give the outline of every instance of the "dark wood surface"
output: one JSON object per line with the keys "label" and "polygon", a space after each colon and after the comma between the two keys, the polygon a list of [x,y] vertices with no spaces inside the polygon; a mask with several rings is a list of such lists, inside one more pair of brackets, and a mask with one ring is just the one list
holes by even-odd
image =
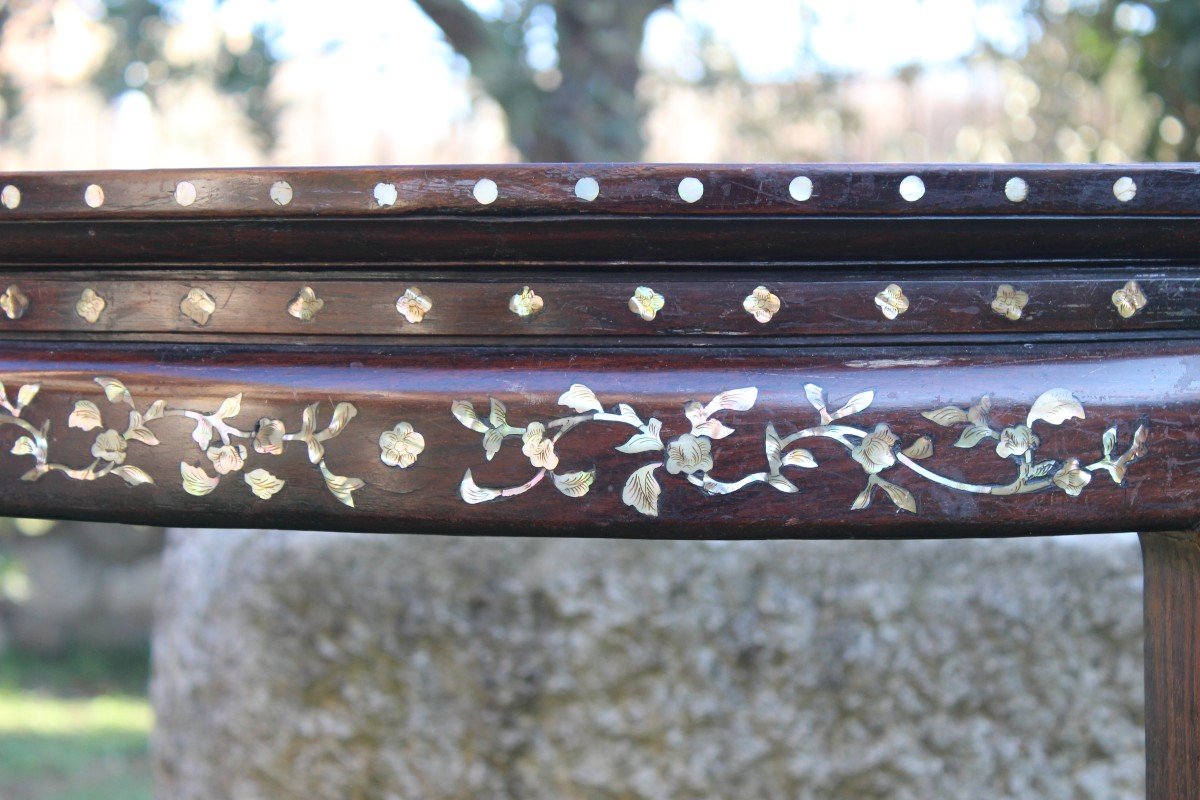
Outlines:
{"label": "dark wood surface", "polygon": [[[1025,336],[1047,333],[1098,334],[1195,333],[1200,327],[1200,270],[1175,267],[1151,268],[1135,263],[1111,268],[1064,272],[1052,264],[980,267],[966,271],[897,268],[874,275],[864,269],[813,270],[802,277],[774,266],[732,273],[715,265],[697,265],[692,276],[665,270],[590,270],[561,275],[549,270],[492,271],[439,269],[330,273],[308,269],[288,272],[181,271],[152,277],[136,272],[0,272],[0,291],[15,284],[29,300],[27,311],[16,321],[0,316],[0,333],[59,333],[87,336],[182,333],[215,341],[233,334],[298,337],[363,336],[410,338],[478,336],[481,332],[521,340],[569,337],[659,337],[667,335],[717,339],[825,336],[830,337],[977,335]],[[217,308],[203,325],[182,313],[180,302],[195,287],[211,295]],[[630,311],[628,302],[640,285],[664,296],[663,308],[649,321]],[[1132,279],[1149,301],[1132,317],[1122,317],[1111,298]],[[758,322],[744,307],[745,300],[761,285],[778,299],[779,307],[766,322]],[[397,312],[397,298],[416,287],[433,305],[417,324]],[[525,319],[509,311],[509,299],[528,285],[545,301],[542,311]],[[891,319],[884,315],[874,298],[894,283],[909,302],[907,310]],[[288,306],[306,286],[320,299],[320,309],[307,321],[288,314]],[[1014,320],[991,307],[1003,285],[1023,294]],[[94,322],[76,312],[81,296],[88,289],[104,298],[104,307]]]}
{"label": "dark wood surface", "polygon": [[[1188,528],[1196,523],[1197,310],[1200,291],[1200,175],[1192,165],[1098,167],[757,165],[448,166],[0,175],[0,337],[5,343],[0,374],[12,406],[22,385],[41,387],[20,418],[0,425],[0,475],[6,482],[0,512],[178,524],[664,537],[957,536]],[[310,459],[299,438],[277,455],[254,451],[255,426],[274,419],[302,439],[301,412],[313,404],[319,432],[339,402],[355,416]],[[199,420],[240,394],[230,446],[247,456],[226,474],[191,435]],[[484,457],[491,422],[464,427],[451,411],[454,401],[469,401],[486,420],[491,397],[506,405],[510,429],[494,459]],[[405,422],[422,438],[414,463],[389,467],[380,437]],[[770,442],[823,423],[812,397],[832,411],[857,394],[854,414],[769,456]],[[542,450],[559,429],[524,440],[529,424],[582,415],[590,419],[554,441],[550,467]],[[685,403],[706,404],[730,389],[754,391],[699,423],[684,417]],[[331,492],[319,465],[360,483],[341,501]],[[258,468],[283,487],[261,500],[245,481]],[[557,402],[576,383],[597,397],[581,412]],[[67,424],[80,402],[95,404],[103,426]],[[761,322],[744,306],[760,286],[774,304]],[[411,289],[426,303],[415,317],[401,315],[396,300]],[[108,401],[97,377],[121,381],[133,400]],[[1063,410],[1030,423],[1030,407],[1058,396]],[[520,317],[511,299],[529,287],[538,313]],[[148,415],[158,399],[171,413],[135,426],[127,415]],[[577,196],[581,177],[597,181],[595,199]],[[921,415],[951,405],[947,426]],[[811,197],[789,188],[801,175],[811,181]],[[692,203],[682,182],[691,177],[703,191]],[[629,306],[639,291],[662,307]],[[900,188],[913,177],[923,182],[919,197]],[[478,181],[494,181],[495,200],[480,192]]]}
{"label": "dark wood surface", "polygon": [[1141,536],[1145,574],[1144,590],[1147,781],[1147,800],[1173,800],[1200,796],[1200,603],[1200,535],[1193,531],[1145,534]]}
{"label": "dark wood surface", "polygon": [[[0,513],[180,525],[513,535],[749,538],[1018,536],[1141,530],[1146,562],[1148,790],[1152,800],[1200,797],[1200,720],[1197,651],[1200,495],[1200,167],[1190,165],[1081,167],[1010,165],[557,165],[12,174],[0,176]],[[743,306],[760,285],[773,296],[765,323]],[[425,304],[412,320],[400,315],[396,299],[412,288]]]}
{"label": "dark wood surface", "polygon": [[[953,354],[915,347],[874,354],[855,349],[670,349],[621,353],[508,348],[340,348],[10,345],[0,359],[0,372],[12,400],[21,385],[37,382],[42,388],[22,417],[38,428],[48,419],[48,461],[86,468],[96,435],[109,428],[125,433],[131,408],[144,415],[156,399],[168,407],[212,415],[227,398],[240,394],[239,411],[225,421],[250,435],[260,419],[278,419],[297,432],[304,407],[317,403],[317,429],[325,428],[336,403],[352,403],[358,414],[324,448],[324,461],[334,473],[363,480],[349,508],[330,493],[301,441],[288,442],[281,455],[255,453],[252,436],[232,440],[247,447],[244,467],[201,498],[187,494],[181,481],[181,462],[218,477],[209,458],[192,438],[195,418],[166,417],[146,424],[159,443],[128,442],[125,460],[154,478],[154,485],[128,486],[115,475],[79,481],[57,471],[23,482],[34,457],[6,454],[0,462],[4,512],[24,516],[46,514],[164,524],[270,526],[345,530],[743,538],[1003,535],[1187,527],[1195,522],[1200,486],[1195,450],[1200,410],[1200,344],[1127,343],[958,348]],[[710,477],[728,484],[767,470],[768,425],[782,438],[821,423],[805,384],[822,387],[830,413],[857,393],[874,392],[869,405],[837,422],[869,432],[886,423],[900,452],[927,436],[933,453],[915,463],[947,478],[983,485],[1013,482],[1023,459],[998,456],[994,437],[967,448],[955,446],[967,424],[940,425],[920,414],[948,406],[968,408],[987,395],[992,405],[986,421],[996,433],[1025,422],[1033,402],[1048,389],[1068,388],[1086,417],[1032,425],[1041,442],[1034,463],[1053,462],[1054,472],[1074,457],[1084,466],[1102,459],[1104,431],[1114,429],[1114,458],[1127,451],[1139,426],[1146,429],[1145,454],[1131,463],[1121,485],[1100,469],[1077,497],[1052,484],[1036,493],[989,497],[930,481],[902,463],[890,464],[876,475],[912,494],[908,511],[879,489],[866,509],[851,509],[871,478],[846,445],[819,435],[796,442],[818,466],[783,466],[795,494],[758,482],[728,494],[712,494],[667,469],[668,454],[656,448],[633,454],[616,451],[638,430],[620,422],[589,421],[555,444],[558,475],[594,470],[594,483],[582,498],[557,491],[549,475],[526,493],[469,505],[459,488],[468,469],[480,487],[517,487],[538,474],[518,435],[507,438],[493,460],[486,459],[482,433],[463,426],[450,411],[453,400],[467,400],[486,418],[491,397],[506,404],[508,424],[519,428],[576,414],[556,401],[575,383],[589,387],[608,412],[626,403],[642,422],[659,419],[664,446],[692,432],[684,405],[750,386],[757,390],[752,407],[711,415],[734,432],[711,441]],[[408,468],[383,464],[380,436],[405,422],[423,436],[423,449]],[[652,462],[661,492],[653,517],[622,501],[623,487],[635,470]],[[253,496],[243,477],[260,466],[288,482],[268,501]],[[94,403],[104,424],[88,432],[67,426],[76,402]],[[96,377],[118,378],[130,392],[134,403],[109,401]],[[0,449],[7,453],[23,430],[0,424]]]}

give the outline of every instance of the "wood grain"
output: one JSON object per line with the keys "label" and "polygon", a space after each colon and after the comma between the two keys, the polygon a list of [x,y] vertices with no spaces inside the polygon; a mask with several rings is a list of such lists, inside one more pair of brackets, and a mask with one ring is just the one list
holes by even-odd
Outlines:
{"label": "wood grain", "polygon": [[1142,533],[1141,538],[1145,575],[1144,595],[1147,776],[1147,800],[1170,800],[1200,796],[1200,602],[1200,535],[1191,530],[1165,533]]}
{"label": "wood grain", "polygon": [[[352,272],[334,278],[327,273],[298,270],[285,276],[264,271],[248,274],[217,272],[147,276],[143,273],[74,273],[0,272],[0,291],[15,284],[31,300],[20,320],[0,319],[0,333],[189,334],[211,338],[238,333],[287,337],[368,336],[413,337],[477,335],[481,330],[513,339],[612,336],[637,337],[674,336],[735,338],[968,334],[1118,333],[1193,331],[1200,327],[1200,273],[1188,268],[1150,269],[1133,265],[1117,269],[1081,271],[1064,277],[1052,266],[973,270],[968,277],[948,270],[901,270],[877,277],[858,271],[813,270],[801,278],[771,267],[738,275],[704,264],[691,279],[669,271],[552,273],[526,270],[507,274],[460,270],[398,270],[388,274]],[[203,326],[181,313],[180,301],[195,287],[210,293],[218,307]],[[1112,294],[1134,279],[1149,299],[1145,310],[1124,319],[1113,305]],[[757,322],[742,305],[758,286],[766,286],[780,301],[781,307],[767,323]],[[410,323],[396,310],[396,299],[414,286],[433,301],[433,307],[419,323]],[[665,307],[650,321],[631,313],[628,303],[638,286],[648,286],[665,297]],[[1017,321],[998,314],[990,307],[1001,285],[1011,286],[1029,295]],[[527,285],[546,301],[543,310],[533,318],[520,318],[508,309],[509,298]],[[901,287],[911,307],[893,320],[884,317],[874,298],[892,282]],[[311,287],[323,304],[314,319],[304,321],[286,313],[302,287]],[[89,288],[105,300],[97,321],[89,322],[75,310],[83,292]]]}
{"label": "wood grain", "polygon": [[[210,496],[193,498],[181,489],[180,462],[213,469],[191,437],[195,421],[169,417],[151,425],[161,444],[129,443],[128,461],[152,475],[156,485],[128,487],[115,477],[77,482],[55,472],[32,482],[20,480],[32,460],[10,454],[0,459],[0,513],[19,516],[65,516],[172,525],[263,526],[343,530],[653,537],[754,538],[986,536],[1184,528],[1196,523],[1200,497],[1195,451],[1200,419],[1200,386],[1186,376],[1200,373],[1200,344],[1131,343],[1060,346],[896,349],[874,360],[854,350],[636,350],[624,353],[486,348],[339,348],[29,345],[9,344],[0,360],[0,374],[11,399],[20,385],[39,381],[42,389],[26,415],[36,426],[49,419],[50,460],[84,467],[97,432],[68,428],[66,420],[79,399],[96,403],[107,427],[124,431],[129,406],[109,402],[93,378],[106,375],[123,381],[143,414],[153,400],[211,415],[226,397],[242,394],[235,427],[251,431],[259,419],[280,419],[294,432],[304,407],[318,402],[318,426],[325,426],[335,402],[352,402],[359,413],[324,452],[331,471],[366,481],[350,509],[331,496],[301,443],[292,442],[281,456],[248,452],[245,470],[262,467],[287,481],[287,489],[265,502],[251,495],[239,474],[226,476]],[[905,448],[923,435],[931,438],[935,454],[921,464],[958,480],[1001,484],[1014,478],[1015,462],[997,457],[994,439],[967,450],[954,446],[962,427],[939,427],[920,414],[946,405],[968,406],[989,394],[995,430],[1022,423],[1034,399],[1050,388],[1067,387],[1085,408],[1087,418],[1034,426],[1043,443],[1038,458],[1097,460],[1104,431],[1115,426],[1121,451],[1138,425],[1148,426],[1148,455],[1131,465],[1122,486],[1100,471],[1078,498],[1058,490],[1002,498],[967,493],[929,482],[899,464],[880,474],[914,494],[917,512],[902,511],[878,492],[868,509],[850,510],[869,475],[844,447],[823,438],[803,441],[819,467],[783,470],[800,491],[789,495],[759,483],[728,495],[710,495],[663,468],[656,473],[663,490],[657,518],[644,515],[622,502],[622,486],[635,468],[664,459],[662,452],[618,453],[633,430],[623,425],[590,424],[559,443],[560,472],[595,469],[595,484],[584,497],[566,497],[547,480],[523,495],[468,506],[458,492],[467,468],[482,486],[516,486],[535,475],[518,437],[508,440],[494,460],[486,460],[480,434],[463,426],[451,414],[451,402],[466,398],[485,414],[490,396],[507,403],[509,424],[523,426],[573,413],[556,401],[575,382],[589,386],[608,410],[626,402],[644,419],[662,419],[664,444],[690,431],[683,406],[749,385],[759,390],[753,409],[716,415],[736,433],[712,442],[713,476],[726,482],[765,469],[764,434],[770,423],[784,436],[820,422],[804,388],[809,382],[824,388],[831,410],[857,392],[875,391],[871,407],[843,421],[869,431],[886,422]],[[424,450],[407,470],[382,464],[379,436],[406,421],[424,436]],[[0,425],[0,453],[11,449],[21,431]]]}

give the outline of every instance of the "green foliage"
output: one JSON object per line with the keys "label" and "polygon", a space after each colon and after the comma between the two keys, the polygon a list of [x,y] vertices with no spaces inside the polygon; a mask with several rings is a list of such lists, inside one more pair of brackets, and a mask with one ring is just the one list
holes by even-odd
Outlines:
{"label": "green foliage", "polygon": [[[168,37],[176,24],[180,0],[104,0],[102,23],[107,28],[111,45],[98,69],[89,78],[108,101],[128,90],[141,90],[155,102],[166,87],[190,80],[205,81],[234,101],[249,122],[253,133],[265,149],[274,143],[279,108],[269,99],[268,90],[276,65],[262,29],[255,29],[244,41],[221,37],[213,52],[191,60],[171,59],[168,54]],[[0,75],[0,98],[5,104],[3,135],[11,135],[11,122],[20,108],[20,92],[10,75]],[[12,17],[12,4],[0,3],[0,28]],[[218,8],[226,0],[217,0]]]}
{"label": "green foliage", "polygon": [[1197,138],[1200,134],[1200,4],[1193,0],[1148,0],[1139,3],[1126,0],[1073,0],[1030,0],[1026,9],[1042,35],[1033,44],[1022,65],[1030,72],[1052,81],[1053,70],[1038,62],[1061,46],[1060,68],[1096,85],[1102,85],[1123,68],[1132,71],[1148,99],[1149,124],[1140,150],[1128,154],[1133,157],[1161,160],[1193,159],[1197,154]]}
{"label": "green foliage", "polygon": [[0,797],[13,800],[148,800],[151,796],[149,737],[153,716],[145,693],[148,674],[147,652],[107,653],[80,650],[56,659],[44,659],[24,654],[7,654],[0,658]]}

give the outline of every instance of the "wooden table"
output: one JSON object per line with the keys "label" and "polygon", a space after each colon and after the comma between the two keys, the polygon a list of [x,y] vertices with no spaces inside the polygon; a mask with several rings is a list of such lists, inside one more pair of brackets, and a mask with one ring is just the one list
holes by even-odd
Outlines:
{"label": "wooden table", "polygon": [[0,513],[168,525],[664,538],[879,538],[1020,536],[1140,530],[1145,557],[1148,784],[1150,798],[1200,797],[1200,541],[1193,529],[1200,518],[1200,172],[1196,165],[1102,167],[537,165],[503,166],[12,174],[0,176],[1,330]]}

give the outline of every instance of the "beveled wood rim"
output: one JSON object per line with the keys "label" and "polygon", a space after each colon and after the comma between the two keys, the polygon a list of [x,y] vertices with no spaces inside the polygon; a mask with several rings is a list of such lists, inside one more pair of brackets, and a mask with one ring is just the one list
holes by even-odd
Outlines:
{"label": "beveled wood rim", "polygon": [[1119,165],[785,164],[745,165],[679,164],[615,164],[404,166],[325,168],[186,169],[135,171],[0,173],[0,220],[42,220],[257,219],[319,217],[361,217],[422,214],[503,216],[604,215],[704,216],[718,214],[808,216],[881,215],[934,216],[1005,215],[1197,215],[1200,211],[1200,163]]}

